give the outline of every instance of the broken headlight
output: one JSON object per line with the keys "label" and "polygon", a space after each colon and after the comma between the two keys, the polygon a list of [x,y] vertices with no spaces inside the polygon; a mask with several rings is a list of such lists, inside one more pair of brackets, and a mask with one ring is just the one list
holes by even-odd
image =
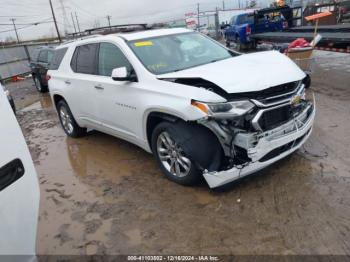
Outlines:
{"label": "broken headlight", "polygon": [[247,113],[254,108],[255,105],[251,102],[247,100],[242,100],[244,101],[237,101],[222,103],[206,103],[194,101],[192,101],[192,105],[196,107],[200,110],[208,115],[209,115],[217,117],[223,116],[221,117],[234,117],[241,116]]}

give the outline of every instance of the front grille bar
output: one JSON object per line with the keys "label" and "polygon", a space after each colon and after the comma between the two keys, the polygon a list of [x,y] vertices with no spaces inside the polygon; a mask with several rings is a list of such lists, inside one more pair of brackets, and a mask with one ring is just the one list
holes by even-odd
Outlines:
{"label": "front grille bar", "polygon": [[265,98],[264,101],[267,100],[271,100],[276,99],[280,97],[283,97],[288,96],[288,98],[274,102],[270,103],[264,103],[261,101],[255,99],[251,99],[251,101],[259,107],[263,107],[264,108],[274,106],[281,104],[284,104],[290,102],[291,97],[293,94],[298,95],[296,94],[301,94],[305,87],[305,85],[301,83],[297,86],[297,88],[291,92],[271,97]]}

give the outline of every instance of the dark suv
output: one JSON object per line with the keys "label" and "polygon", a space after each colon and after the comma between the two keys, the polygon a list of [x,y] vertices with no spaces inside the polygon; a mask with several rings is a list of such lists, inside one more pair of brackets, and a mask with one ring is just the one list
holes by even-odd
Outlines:
{"label": "dark suv", "polygon": [[41,47],[36,50],[37,53],[33,56],[33,60],[31,60],[30,65],[31,70],[33,79],[36,87],[39,92],[43,93],[48,91],[48,85],[47,81],[46,76],[48,69],[50,61],[51,62],[54,52],[54,48],[52,47]]}

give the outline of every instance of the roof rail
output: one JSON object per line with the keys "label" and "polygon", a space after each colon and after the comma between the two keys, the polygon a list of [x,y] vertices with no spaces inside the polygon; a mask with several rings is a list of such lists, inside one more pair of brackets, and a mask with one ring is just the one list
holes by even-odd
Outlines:
{"label": "roof rail", "polygon": [[95,34],[93,35],[89,35],[76,38],[66,41],[63,42],[62,45],[68,44],[74,42],[78,40],[83,40],[93,38],[95,38],[103,35],[99,34]]}
{"label": "roof rail", "polygon": [[82,32],[67,34],[71,37],[82,36],[96,35],[94,34],[104,35],[118,33],[132,32],[150,30],[150,29],[161,28],[165,27],[165,25],[161,23],[157,24],[150,24],[142,23],[140,24],[127,24],[117,25],[88,29]]}

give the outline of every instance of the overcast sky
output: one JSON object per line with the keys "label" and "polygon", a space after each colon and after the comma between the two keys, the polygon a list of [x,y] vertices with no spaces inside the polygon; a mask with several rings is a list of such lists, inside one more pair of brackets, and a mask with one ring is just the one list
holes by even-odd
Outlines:
{"label": "overcast sky", "polygon": [[[52,0],[58,23],[59,28],[62,33],[66,30],[70,32],[74,31],[72,24],[71,13],[77,14],[81,30],[94,27],[93,25],[106,26],[108,22],[106,16],[111,15],[111,24],[142,23],[164,22],[184,18],[184,14],[188,12],[195,12],[197,7],[197,3],[200,3],[200,11],[214,10],[216,6],[222,7],[222,0]],[[56,35],[49,5],[49,0],[0,0],[0,41],[5,39],[10,36],[15,38],[14,31],[5,32],[3,31],[13,30],[10,19],[15,17],[20,40],[34,39],[39,37]],[[225,0],[225,8],[238,8],[238,0]],[[270,0],[258,0],[259,5],[265,5]],[[45,22],[43,24],[32,26],[28,25],[29,23]],[[240,0],[242,5],[246,5],[246,0]],[[64,12],[66,15],[66,23],[64,17]]]}

